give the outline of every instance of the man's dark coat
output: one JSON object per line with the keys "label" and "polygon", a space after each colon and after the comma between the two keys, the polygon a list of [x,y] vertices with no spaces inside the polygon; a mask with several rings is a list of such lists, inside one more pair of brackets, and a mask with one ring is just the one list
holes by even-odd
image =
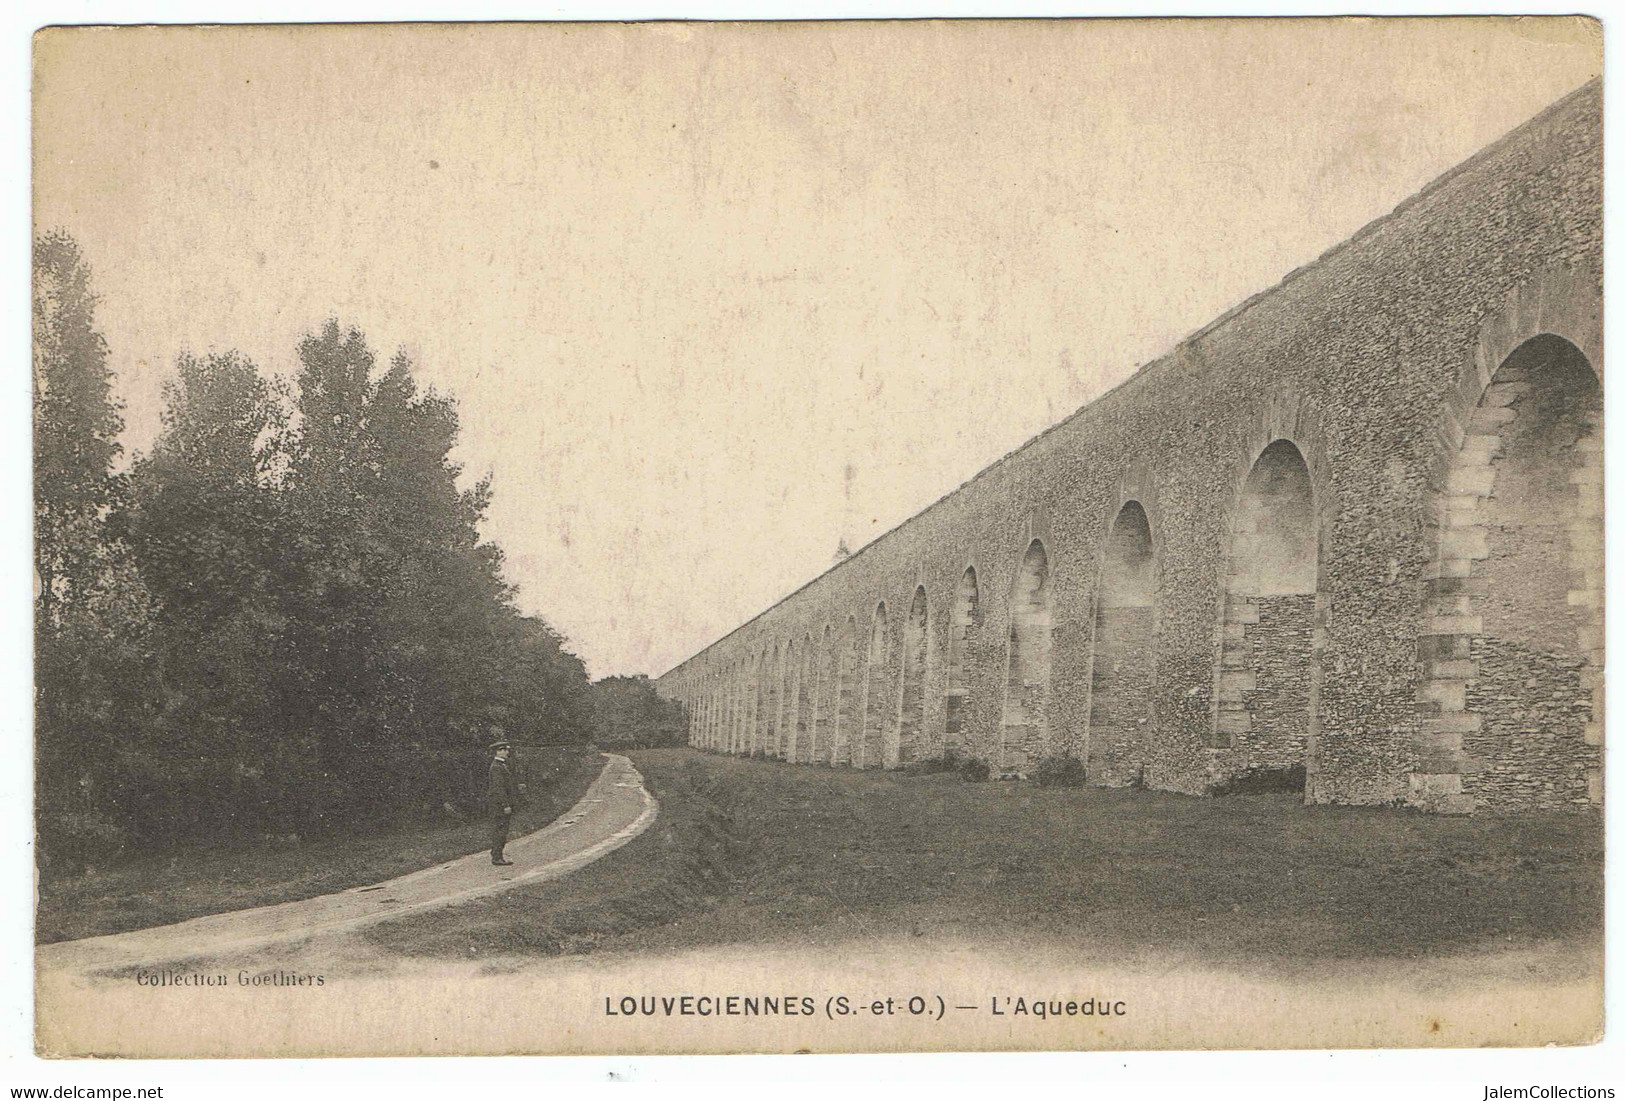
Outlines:
{"label": "man's dark coat", "polygon": [[505,808],[513,808],[519,806],[520,798],[518,787],[506,762],[501,760],[493,760],[490,767],[488,794],[490,815],[499,816],[505,814]]}

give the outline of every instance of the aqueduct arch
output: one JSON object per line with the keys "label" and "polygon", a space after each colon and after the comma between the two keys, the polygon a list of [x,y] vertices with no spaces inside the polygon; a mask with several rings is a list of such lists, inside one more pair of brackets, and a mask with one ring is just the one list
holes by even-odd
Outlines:
{"label": "aqueduct arch", "polygon": [[801,647],[796,653],[796,663],[789,673],[796,683],[795,702],[795,712],[790,722],[790,743],[785,748],[785,759],[789,762],[800,762],[808,757],[812,736],[812,679],[811,675],[812,653],[812,641],[810,637],[801,639]]}
{"label": "aqueduct arch", "polygon": [[720,676],[714,673],[709,678],[707,717],[705,739],[707,746],[714,741],[719,726],[722,707],[722,682]]}
{"label": "aqueduct arch", "polygon": [[748,750],[750,756],[760,756],[766,754],[766,741],[771,693],[771,674],[773,655],[771,649],[765,648],[758,657],[752,721]]}
{"label": "aqueduct arch", "polygon": [[949,637],[945,703],[945,751],[959,753],[964,747],[965,718],[971,707],[969,682],[966,673],[966,664],[976,644],[981,621],[976,571],[973,566],[967,566],[957,584],[949,625]]}
{"label": "aqueduct arch", "polygon": [[881,600],[874,613],[867,655],[862,733],[858,743],[853,749],[853,765],[860,768],[875,768],[883,764],[882,755],[889,717],[887,679],[890,657],[887,611],[885,603]]}
{"label": "aqueduct arch", "polygon": [[788,760],[795,726],[798,703],[797,696],[797,666],[799,658],[799,651],[795,640],[786,643],[780,675],[781,688],[778,737],[776,743],[777,759]]}
{"label": "aqueduct arch", "polygon": [[708,743],[712,749],[721,744],[721,735],[728,725],[728,672],[719,668],[715,677],[717,704]]}
{"label": "aqueduct arch", "polygon": [[752,729],[753,729],[757,662],[753,655],[747,654],[741,661],[742,690],[741,695],[741,706],[734,748],[735,753],[741,755],[749,755]]}
{"label": "aqueduct arch", "polygon": [[703,677],[700,681],[700,745],[705,745],[705,730],[710,722],[710,679]]}
{"label": "aqueduct arch", "polygon": [[833,713],[837,698],[834,673],[835,665],[834,647],[835,643],[831,626],[825,623],[815,657],[815,689],[816,710],[812,726],[811,760],[816,763],[830,763],[834,725]]}
{"label": "aqueduct arch", "polygon": [[1013,583],[1010,602],[1007,678],[1002,727],[1000,770],[1020,774],[1047,752],[1052,639],[1049,561],[1042,541],[1033,538],[1027,548]]}
{"label": "aqueduct arch", "polygon": [[717,718],[718,702],[717,696],[718,684],[716,677],[712,675],[707,678],[705,701],[705,721],[703,735],[704,740],[708,742],[714,735]]}
{"label": "aqueduct arch", "polygon": [[1601,802],[1603,618],[1601,386],[1592,362],[1572,341],[1544,332],[1520,342],[1495,368],[1468,417],[1436,510],[1438,551],[1424,585],[1424,631],[1418,648],[1427,676],[1418,693],[1423,728],[1411,798],[1420,804],[1445,811],[1547,809]]}
{"label": "aqueduct arch", "polygon": [[770,650],[764,651],[761,685],[761,705],[759,709],[757,737],[753,746],[753,755],[770,757],[774,754],[776,731],[776,715],[778,699],[778,687],[782,658],[779,646],[775,641]]}
{"label": "aqueduct arch", "polygon": [[854,743],[861,737],[859,720],[860,692],[857,681],[858,675],[857,626],[855,617],[849,617],[839,643],[836,723],[832,748],[831,765],[849,765],[855,763]]}
{"label": "aqueduct arch", "polygon": [[728,753],[739,753],[739,745],[744,735],[744,727],[751,703],[751,665],[748,658],[739,658],[733,665],[733,676],[734,694],[738,700],[738,706],[734,706],[733,715],[733,728],[728,733]]}
{"label": "aqueduct arch", "polygon": [[927,628],[928,604],[925,586],[919,585],[915,590],[903,633],[902,695],[895,737],[888,746],[886,761],[888,767],[895,767],[913,762],[923,756],[925,740],[924,720],[925,710],[925,686],[928,639]]}
{"label": "aqueduct arch", "polygon": [[1151,528],[1145,509],[1138,500],[1128,500],[1117,512],[1106,539],[1096,600],[1091,669],[1091,689],[1088,734],[1088,773],[1092,779],[1121,784],[1140,778],[1149,737],[1154,729],[1155,650],[1154,633],[1156,574]]}
{"label": "aqueduct arch", "polygon": [[1235,506],[1224,593],[1221,661],[1217,679],[1214,746],[1243,749],[1242,764],[1228,773],[1274,774],[1275,782],[1303,789],[1318,727],[1318,649],[1316,631],[1323,613],[1318,601],[1320,528],[1312,474],[1300,448],[1287,438],[1271,441],[1252,463]]}
{"label": "aqueduct arch", "polygon": [[787,761],[793,761],[796,729],[799,721],[800,700],[799,695],[799,676],[800,650],[795,640],[791,640],[786,647],[781,679],[782,685],[782,699],[779,736],[777,746],[777,758]]}

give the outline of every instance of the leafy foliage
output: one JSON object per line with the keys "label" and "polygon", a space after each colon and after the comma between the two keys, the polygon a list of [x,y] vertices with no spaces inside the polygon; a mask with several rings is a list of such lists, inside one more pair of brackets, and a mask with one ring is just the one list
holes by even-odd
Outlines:
{"label": "leafy foliage", "polygon": [[292,386],[275,385],[239,352],[179,357],[166,392],[161,435],[121,478],[113,473],[121,423],[83,259],[69,236],[43,235],[35,248],[38,781],[42,865],[63,870],[193,840],[337,832],[432,816],[450,795],[479,780],[489,728],[499,723],[516,742],[587,742],[595,712],[584,665],[544,621],[518,612],[498,548],[478,535],[492,493],[489,478],[460,489],[461,467],[449,457],[458,435],[457,405],[449,396],[419,389],[404,353],[380,372],[362,334],[333,320],[301,342]]}
{"label": "leafy foliage", "polygon": [[1293,793],[1303,793],[1306,782],[1306,767],[1300,763],[1286,768],[1253,768],[1227,778],[1210,788],[1210,793],[1216,795],[1251,795]]}
{"label": "leafy foliage", "polygon": [[1036,785],[1044,787],[1076,787],[1083,786],[1086,780],[1086,769],[1083,761],[1069,755],[1041,757],[1035,764],[1031,772],[1031,779]]}
{"label": "leafy foliage", "polygon": [[687,716],[682,703],[660,696],[646,675],[614,676],[602,678],[591,685],[595,729],[601,745],[614,748],[646,748],[680,746],[686,744]]}
{"label": "leafy foliage", "polygon": [[962,780],[969,783],[978,783],[988,781],[991,775],[991,769],[987,762],[979,758],[969,756],[958,765],[958,772]]}

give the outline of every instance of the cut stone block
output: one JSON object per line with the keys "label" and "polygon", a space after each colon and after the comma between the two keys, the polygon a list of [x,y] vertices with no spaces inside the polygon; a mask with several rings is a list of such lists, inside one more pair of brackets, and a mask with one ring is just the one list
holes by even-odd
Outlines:
{"label": "cut stone block", "polygon": [[1456,680],[1434,680],[1420,687],[1417,694],[1419,700],[1436,703],[1442,712],[1465,711],[1466,686],[1464,681]]}
{"label": "cut stone block", "polygon": [[1248,603],[1231,603],[1226,608],[1226,623],[1253,624],[1259,622],[1259,610],[1256,604]]}
{"label": "cut stone block", "polygon": [[1586,525],[1579,530],[1570,530],[1568,534],[1570,550],[1574,552],[1591,552],[1600,557],[1604,549],[1604,535],[1600,525]]}
{"label": "cut stone block", "polygon": [[1440,557],[1447,559],[1483,559],[1489,557],[1488,532],[1481,526],[1475,525],[1465,528],[1445,530],[1440,539]]}
{"label": "cut stone block", "polygon": [[1482,717],[1476,713],[1463,711],[1444,712],[1425,718],[1422,725],[1424,730],[1430,731],[1464,733],[1478,731],[1482,724]]}
{"label": "cut stone block", "polygon": [[1487,465],[1463,464],[1452,467],[1447,484],[1448,491],[1453,494],[1462,494],[1487,495],[1492,492],[1494,481],[1494,469]]}
{"label": "cut stone block", "polygon": [[1443,578],[1467,578],[1471,577],[1473,560],[1468,558],[1444,558],[1438,564],[1436,576]]}
{"label": "cut stone block", "polygon": [[1438,633],[1429,631],[1418,638],[1418,654],[1423,661],[1435,661],[1453,659],[1466,659],[1470,657],[1471,636],[1458,633]]}
{"label": "cut stone block", "polygon": [[[1423,752],[1459,754],[1463,747],[1463,733],[1458,731],[1424,730],[1418,737],[1418,746]],[[1422,768],[1417,771],[1424,773],[1437,772],[1454,772],[1459,770],[1453,767],[1437,769]]]}
{"label": "cut stone block", "polygon": [[1462,592],[1431,597],[1426,601],[1425,612],[1430,618],[1449,617],[1469,617],[1473,615],[1472,594]]}
{"label": "cut stone block", "polygon": [[1437,775],[1456,775],[1459,783],[1460,754],[1456,751],[1443,748],[1425,748],[1418,751],[1417,762],[1418,768]]}

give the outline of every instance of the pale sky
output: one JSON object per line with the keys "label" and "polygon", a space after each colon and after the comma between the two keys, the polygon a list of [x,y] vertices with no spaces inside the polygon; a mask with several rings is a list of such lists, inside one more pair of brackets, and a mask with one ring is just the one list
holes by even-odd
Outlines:
{"label": "pale sky", "polygon": [[522,606],[560,628],[594,674],[663,671],[827,568],[842,537],[856,550],[1251,294],[1266,288],[1601,70],[1595,28],[1575,20],[1257,21],[525,26],[53,31],[36,41],[36,226],[68,228],[90,259],[134,450],[157,432],[158,390],[179,351],[239,348],[267,370],[290,372],[299,338],[331,315],[365,332],[382,364],[404,346],[420,377],[459,399],[468,478],[493,471],[495,496],[484,534],[504,547]]}

